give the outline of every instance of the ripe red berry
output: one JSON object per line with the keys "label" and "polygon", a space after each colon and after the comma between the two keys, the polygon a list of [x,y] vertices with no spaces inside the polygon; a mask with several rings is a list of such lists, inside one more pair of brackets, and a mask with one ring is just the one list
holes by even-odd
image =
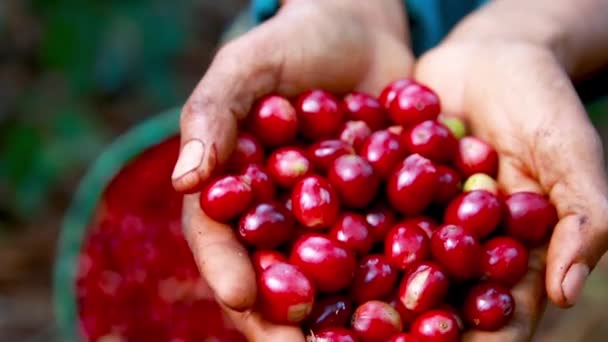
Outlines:
{"label": "ripe red berry", "polygon": [[437,163],[447,163],[453,161],[458,149],[458,141],[447,128],[440,123],[434,120],[428,120],[417,124],[407,131],[404,137],[408,150],[412,153],[417,153]]}
{"label": "ripe red berry", "polygon": [[482,283],[474,287],[466,298],[463,311],[465,318],[470,325],[475,329],[486,331],[496,331],[503,327],[509,322],[513,315],[515,310],[515,303],[513,298],[508,289],[497,284],[491,283]]}
{"label": "ripe red berry", "polygon": [[381,180],[387,179],[393,170],[395,166],[401,162],[408,152],[401,140],[400,136],[387,130],[381,130],[373,133],[364,141],[359,154],[368,161],[373,166],[376,173]]}
{"label": "ripe red berry", "polygon": [[484,141],[478,138],[470,136],[466,136],[459,140],[459,146],[455,161],[455,164],[465,178],[477,173],[484,173],[494,178],[497,176],[498,170],[498,157],[497,153],[493,147]]}
{"label": "ripe red berry", "polygon": [[344,126],[339,136],[341,140],[352,146],[356,151],[360,150],[360,149],[364,142],[372,133],[372,131],[368,125],[364,121],[358,120],[360,121],[347,121]]}
{"label": "ripe red berry", "polygon": [[384,88],[379,97],[379,101],[385,109],[389,109],[392,103],[397,97],[401,90],[414,83],[415,81],[411,79],[400,79],[395,81],[394,81]]}
{"label": "ripe red berry", "polygon": [[309,278],[296,267],[286,263],[278,263],[269,267],[261,273],[258,279],[258,291],[260,298],[261,308],[265,318],[270,320],[278,324],[296,324],[306,319],[312,310],[315,293],[314,288]]}
{"label": "ripe red berry", "polygon": [[542,195],[531,192],[518,192],[512,194],[505,199],[505,209],[503,225],[505,233],[513,237],[526,244],[534,246],[541,244],[545,240],[556,224],[558,219],[555,207]]}
{"label": "ripe red berry", "polygon": [[298,124],[296,111],[288,100],[278,95],[267,95],[258,100],[250,114],[250,126],[251,132],[257,136],[264,145],[268,147],[283,146],[292,143],[295,139],[298,129]]}
{"label": "ripe red berry", "polygon": [[305,324],[306,328],[315,331],[319,331],[327,328],[336,327],[342,327],[346,326],[350,319],[353,309],[351,305],[351,301],[348,297],[342,296],[331,296],[315,301],[313,308]]}
{"label": "ripe red berry", "polygon": [[368,301],[358,307],[353,315],[351,323],[351,329],[355,332],[362,342],[383,342],[387,340],[392,336],[402,330],[403,326],[398,312],[391,306],[387,303],[379,301]]}
{"label": "ripe red berry", "polygon": [[396,221],[396,217],[394,212],[388,206],[380,204],[367,211],[365,217],[375,242],[383,241],[386,235],[390,228],[394,225]]}
{"label": "ripe red berry", "polygon": [[337,221],[330,230],[329,235],[332,239],[342,242],[346,247],[359,255],[366,255],[372,247],[374,241],[369,228],[365,219],[363,216],[355,213],[345,212]]}
{"label": "ripe red berry", "polygon": [[430,160],[417,154],[414,154],[409,156],[394,170],[387,183],[387,196],[391,205],[398,211],[406,215],[415,215],[421,213],[431,202],[435,194],[438,187],[438,178],[437,169]]}
{"label": "ripe red berry", "polygon": [[380,300],[387,297],[392,293],[397,281],[398,271],[388,260],[384,255],[372,254],[361,259],[355,273],[350,289],[350,298],[357,303],[363,303],[370,300]]}
{"label": "ripe red berry", "polygon": [[340,206],[338,196],[333,188],[327,180],[318,176],[308,176],[297,183],[292,190],[291,203],[293,213],[297,220],[305,227],[318,230],[327,228],[334,224],[338,218]]}
{"label": "ripe red berry", "polygon": [[238,233],[241,238],[250,245],[260,249],[274,248],[288,240],[295,228],[295,221],[291,213],[282,204],[268,203],[260,203],[254,207],[241,218],[238,227]]}
{"label": "ripe red berry", "polygon": [[412,324],[411,333],[417,337],[420,342],[456,342],[460,341],[460,333],[458,324],[452,313],[441,310],[431,310],[420,315]]}
{"label": "ripe red berry", "polygon": [[260,165],[256,164],[251,164],[246,167],[243,173],[243,178],[249,182],[252,189],[255,202],[266,202],[274,200],[276,191],[274,183],[269,175]]}
{"label": "ripe red berry", "polygon": [[369,205],[374,200],[379,187],[379,181],[371,164],[361,157],[356,155],[345,155],[337,158],[329,170],[328,179],[340,196],[341,204],[351,208],[360,209]]}
{"label": "ripe red berry", "polygon": [[292,147],[285,147],[274,151],[269,157],[267,161],[267,170],[277,184],[284,188],[290,189],[297,182],[312,172],[312,166],[310,161],[301,149]]}
{"label": "ripe red berry", "polygon": [[325,293],[334,293],[347,287],[351,282],[356,266],[355,254],[349,250],[340,242],[334,241],[323,235],[317,234],[308,234],[301,237],[294,245],[289,259],[291,263],[297,266],[306,274],[311,278],[318,291]]}
{"label": "ripe red berry", "polygon": [[449,284],[447,275],[441,266],[433,262],[425,261],[414,266],[402,280],[399,291],[400,295],[400,299],[406,309],[419,313],[427,311],[438,306],[448,293]]}
{"label": "ripe red berry", "polygon": [[401,222],[405,225],[414,225],[418,227],[424,231],[430,239],[434,231],[437,229],[438,225],[436,221],[429,217],[425,216],[418,216],[416,217],[410,218]]}
{"label": "ripe red berry", "polygon": [[343,100],[343,107],[345,110],[347,117],[351,120],[359,120],[364,122],[373,130],[377,130],[385,128],[389,124],[387,114],[379,101],[367,94],[358,92],[353,92],[345,96]]}
{"label": "ripe red berry", "polygon": [[385,254],[391,263],[401,270],[407,270],[415,264],[424,260],[429,256],[429,239],[424,231],[415,224],[401,223],[393,227],[388,233],[385,240]]}
{"label": "ripe red berry", "polygon": [[447,166],[441,165],[437,165],[438,179],[439,184],[437,190],[433,199],[433,202],[440,205],[444,205],[448,203],[456,197],[461,191],[461,182],[462,180],[460,174],[455,170]]}
{"label": "ripe red berry", "polygon": [[421,84],[413,82],[402,88],[397,95],[395,99],[391,102],[389,110],[390,117],[393,123],[407,127],[428,120],[436,120],[440,112],[440,102],[438,96],[429,88]]}
{"label": "ripe red berry", "polygon": [[331,327],[312,334],[306,341],[317,342],[359,342],[359,341],[355,333],[351,331],[341,327]]}
{"label": "ripe red berry", "polygon": [[355,151],[353,147],[344,141],[333,139],[326,140],[313,144],[308,151],[308,155],[316,170],[321,173],[326,173],[336,159],[343,155],[355,154]]}
{"label": "ripe red berry", "polygon": [[506,236],[492,238],[485,243],[482,247],[483,251],[481,265],[482,271],[485,279],[489,281],[499,283],[509,287],[514,285],[520,281],[528,270],[528,250],[521,243],[514,239]]}
{"label": "ripe red berry", "polygon": [[451,202],[445,210],[444,222],[459,225],[471,232],[480,239],[490,235],[498,226],[500,222],[503,209],[500,201],[497,196],[489,192],[482,190],[477,190],[462,194]]}
{"label": "ripe red berry", "polygon": [[211,219],[221,222],[227,222],[237,217],[247,210],[253,199],[253,192],[251,186],[244,181],[242,177],[232,176],[226,176],[217,179],[209,184],[206,188],[200,195],[200,204],[201,208]]}
{"label": "ripe red berry", "polygon": [[436,230],[430,240],[430,247],[432,256],[446,271],[451,276],[458,280],[462,280],[474,278],[480,275],[481,247],[478,241],[474,235],[460,226],[451,224],[445,224]]}
{"label": "ripe red berry", "polygon": [[317,140],[330,137],[334,135],[338,132],[344,121],[344,114],[336,98],[329,92],[322,90],[311,90],[300,95],[297,100],[295,107],[298,115],[298,119],[300,126],[300,134],[305,137],[312,140]]}
{"label": "ripe red berry", "polygon": [[287,262],[286,256],[281,253],[277,251],[271,250],[256,250],[251,257],[253,266],[257,274],[259,274],[264,270],[273,265],[277,263],[282,263]]}
{"label": "ripe red berry", "polygon": [[457,321],[458,325],[460,331],[464,331],[465,327],[463,317],[462,319],[462,314],[452,306],[444,303],[440,305],[437,309],[447,312],[452,314],[455,320]]}
{"label": "ripe red berry", "polygon": [[264,150],[258,139],[250,134],[244,133],[239,133],[235,148],[226,163],[227,169],[236,172],[241,172],[250,164],[264,164]]}

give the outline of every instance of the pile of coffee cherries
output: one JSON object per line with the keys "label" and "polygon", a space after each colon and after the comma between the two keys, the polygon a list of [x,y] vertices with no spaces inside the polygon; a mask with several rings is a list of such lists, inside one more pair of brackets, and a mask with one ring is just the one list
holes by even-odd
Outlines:
{"label": "pile of coffee cherries", "polygon": [[76,278],[76,297],[79,328],[82,340],[94,342],[194,342],[207,341],[238,342],[246,340],[223,315],[208,286],[202,279],[187,243],[182,233],[181,212],[183,196],[173,190],[170,177],[179,149],[179,138],[172,138],[151,148],[135,158],[117,174],[105,190],[93,219],[90,223],[79,257]]}
{"label": "pile of coffee cherries", "polygon": [[364,93],[350,93],[339,99],[332,93],[322,90],[305,91],[292,101],[274,94],[260,98],[241,127],[235,151],[222,169],[221,175],[210,181],[200,195],[200,208],[212,219],[232,225],[237,236],[250,248],[252,261],[258,277],[258,308],[267,320],[280,324],[299,325],[313,341],[458,341],[465,329],[495,331],[508,324],[515,310],[515,303],[509,289],[526,275],[528,267],[528,248],[545,242],[557,220],[555,208],[543,195],[529,192],[501,194],[495,180],[498,172],[498,155],[491,145],[476,137],[467,136],[464,121],[441,114],[439,97],[430,89],[410,78],[392,82],[377,99]]}
{"label": "pile of coffee cherries", "polygon": [[[466,329],[496,331],[508,323],[516,308],[509,289],[523,277],[528,267],[528,249],[545,242],[557,220],[555,209],[542,194],[523,192],[503,195],[494,180],[498,172],[498,156],[493,147],[478,138],[467,135],[463,121],[441,114],[439,99],[432,90],[412,80],[398,80],[388,86],[377,99],[364,93],[350,93],[340,98],[324,90],[308,91],[290,100],[273,94],[259,99],[245,121],[240,123],[240,131],[234,152],[200,193],[200,205],[207,216],[233,226],[235,233],[250,250],[252,263],[258,275],[258,308],[266,319],[276,323],[300,326],[311,341],[457,341]],[[104,192],[81,250],[76,278],[76,297],[81,330],[86,340],[108,342],[143,341],[152,342],[245,341],[222,312],[200,275],[181,229],[182,196],[172,189],[170,177],[179,149],[179,138],[173,138],[146,151],[128,164],[113,180]]]}

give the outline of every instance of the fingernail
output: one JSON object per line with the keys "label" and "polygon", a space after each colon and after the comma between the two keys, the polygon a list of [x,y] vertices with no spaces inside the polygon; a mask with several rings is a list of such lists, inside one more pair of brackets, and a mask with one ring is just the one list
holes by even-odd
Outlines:
{"label": "fingernail", "polygon": [[176,180],[182,177],[186,174],[198,168],[202,161],[204,153],[204,147],[203,143],[199,140],[192,140],[185,144],[180,153],[180,155],[175,167],[172,175],[172,179]]}
{"label": "fingernail", "polygon": [[590,272],[589,267],[585,264],[581,263],[577,263],[572,265],[563,280],[562,285],[562,290],[565,297],[569,304],[572,305],[576,303],[577,299],[582,291],[585,282]]}

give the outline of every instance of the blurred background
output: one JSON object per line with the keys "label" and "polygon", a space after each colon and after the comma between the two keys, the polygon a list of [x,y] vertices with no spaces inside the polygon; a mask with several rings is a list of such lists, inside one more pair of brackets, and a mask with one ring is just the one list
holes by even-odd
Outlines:
{"label": "blurred background", "polygon": [[[52,311],[51,280],[55,246],[62,217],[79,181],[91,163],[107,144],[136,124],[158,112],[181,104],[205,70],[224,31],[247,5],[248,0],[107,0],[103,1],[69,0],[0,0],[0,341],[61,341],[55,329]],[[602,261],[591,278],[582,301],[576,308],[565,312],[549,307],[536,341],[608,341],[608,261]],[[597,97],[588,109],[608,148],[608,101]],[[586,86],[599,95],[608,95],[607,81]],[[245,27],[242,19],[236,27],[236,32]]]}

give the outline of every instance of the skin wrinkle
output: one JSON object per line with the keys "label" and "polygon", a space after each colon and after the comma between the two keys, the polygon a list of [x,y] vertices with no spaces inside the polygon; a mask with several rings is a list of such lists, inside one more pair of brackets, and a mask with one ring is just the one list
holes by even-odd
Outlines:
{"label": "skin wrinkle", "polygon": [[[563,151],[568,150],[568,147],[564,145],[564,141],[556,136],[559,135],[554,134],[555,138],[551,139],[543,139],[541,142],[538,136],[536,137],[535,142],[538,146],[543,146],[546,148],[536,150],[532,160],[535,163],[538,170],[553,170],[552,174],[544,171],[539,180],[545,189],[550,189],[558,182],[566,178],[568,174],[575,171],[571,169],[575,166],[567,163],[562,163],[556,164],[556,158],[563,158]],[[553,165],[562,165],[561,169],[553,167]],[[560,135],[566,134],[563,131]]]}
{"label": "skin wrinkle", "polygon": [[[217,56],[223,56],[223,54],[230,57],[223,58],[222,70],[226,70],[223,78],[231,81],[212,80],[208,81],[209,85],[201,87],[203,90],[199,96],[211,99],[217,98],[228,99],[228,103],[222,104],[215,104],[217,110],[207,109],[208,112],[212,112],[221,113],[226,111],[219,108],[227,108],[228,113],[238,120],[244,118],[248,113],[248,109],[254,101],[254,96],[246,91],[245,84],[255,79],[259,85],[258,89],[262,88],[265,91],[269,91],[271,87],[266,84],[273,84],[265,79],[258,81],[261,77],[266,76],[268,71],[257,65],[248,72],[238,71],[242,69],[237,60],[241,58],[247,58],[230,52],[236,49],[243,49],[247,48],[246,46],[234,45],[237,46],[223,51],[229,51]],[[227,89],[217,89],[217,84],[234,84],[227,90],[235,94],[219,96],[213,92],[220,91],[225,92]],[[229,101],[235,98],[242,98],[242,101]],[[212,100],[206,103],[207,106],[214,104]],[[255,52],[252,52],[254,57],[248,57],[255,60]]]}
{"label": "skin wrinkle", "polygon": [[[253,84],[252,91],[249,87],[241,86],[238,93],[234,98],[242,99],[242,101],[233,101],[231,108],[233,115],[239,119],[245,118],[248,114],[249,110],[257,98],[259,98],[275,90],[281,79],[281,74],[284,63],[284,59],[282,53],[274,52],[272,63],[260,63],[251,69],[254,70],[247,75],[244,83]],[[267,60],[263,57],[265,52],[253,48],[252,56],[247,58],[251,60]],[[275,62],[279,66],[275,68]]]}
{"label": "skin wrinkle", "polygon": [[[564,307],[571,307],[571,305],[566,298],[562,288],[562,282],[567,272],[574,263],[577,262],[582,261],[581,258],[585,258],[586,254],[580,254],[586,252],[585,244],[581,244],[580,237],[575,237],[576,241],[569,241],[570,246],[577,245],[578,247],[574,250],[566,248],[566,249],[556,252],[554,244],[556,240],[555,235],[552,239],[549,249],[549,255],[553,257],[554,261],[553,267],[554,271],[547,275],[547,282],[546,280],[547,291],[557,297],[557,303]],[[563,239],[565,227],[572,227],[576,225],[578,214],[571,214],[566,216],[561,217],[559,224],[562,230],[559,238]],[[559,253],[556,255],[552,254]]]}
{"label": "skin wrinkle", "polygon": [[[533,179],[538,179],[539,174],[538,170],[552,169],[550,167],[544,167],[540,165],[555,164],[550,161],[557,155],[561,155],[558,153],[549,153],[550,158],[543,151],[539,154],[537,149],[527,148],[527,152],[510,150],[509,146],[522,146],[517,142],[507,140],[507,143],[499,143],[499,148],[503,154],[510,155],[510,160],[516,160],[520,159],[524,161],[516,165],[524,175],[526,175]],[[542,127],[551,127],[551,123],[547,122],[539,122],[541,123],[529,125],[531,128],[528,133],[523,133],[533,137],[534,143],[530,146],[546,146],[549,142],[559,144],[550,150],[561,150],[562,139],[549,139],[555,134],[553,129],[550,130]],[[533,77],[543,84],[541,80],[548,77],[542,74],[545,73],[542,68],[537,69],[538,77]],[[505,141],[503,133],[501,139],[496,139],[500,134],[494,130],[492,138],[496,141]],[[566,84],[563,82],[558,82],[556,88],[563,88]],[[546,57],[542,53],[537,63],[541,63]],[[527,101],[520,105],[525,108],[530,106]],[[548,189],[546,180],[543,185],[543,188]],[[509,127],[517,127],[516,125],[510,124]],[[515,66],[513,71],[517,70],[518,66]],[[513,115],[518,115],[518,113],[513,113]],[[512,89],[513,92],[518,89]],[[559,77],[550,77],[555,78],[559,79]],[[555,90],[562,92],[560,89]],[[545,173],[542,177],[546,177]]]}

